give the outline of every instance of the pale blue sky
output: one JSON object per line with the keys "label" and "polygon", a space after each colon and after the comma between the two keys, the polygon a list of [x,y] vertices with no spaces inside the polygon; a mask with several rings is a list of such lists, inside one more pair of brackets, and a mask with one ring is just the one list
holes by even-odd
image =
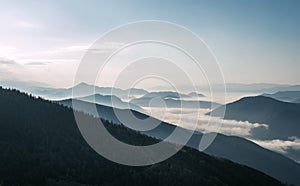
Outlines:
{"label": "pale blue sky", "polygon": [[163,20],[179,24],[191,30],[197,34],[210,46],[218,59],[223,70],[226,82],[245,83],[277,83],[300,84],[300,0],[255,0],[249,1],[245,0],[193,1],[164,0],[148,1],[143,0],[129,1],[68,1],[64,0],[56,1],[51,0],[39,1],[0,1],[0,60],[0,79],[9,79],[37,80],[58,86],[69,86],[72,82],[74,72],[83,53],[83,49],[91,44],[102,34],[110,29],[129,22],[144,20]]}

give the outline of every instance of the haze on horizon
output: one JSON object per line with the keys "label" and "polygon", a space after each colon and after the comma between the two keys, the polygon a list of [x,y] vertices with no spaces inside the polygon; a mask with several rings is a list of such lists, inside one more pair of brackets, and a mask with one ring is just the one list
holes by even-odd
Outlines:
{"label": "haze on horizon", "polygon": [[[55,87],[68,87],[72,86],[75,73],[81,58],[88,47],[104,33],[111,29],[130,22],[145,20],[160,20],[172,22],[183,26],[194,32],[207,43],[217,57],[224,74],[225,82],[236,83],[266,83],[289,84],[300,84],[300,53],[300,10],[300,1],[294,0],[282,1],[278,0],[270,1],[236,1],[232,0],[220,1],[162,1],[122,1],[118,0],[110,1],[69,1],[65,0],[59,1],[36,1],[30,0],[25,2],[13,0],[0,2],[1,11],[0,16],[0,80],[15,80],[40,82]],[[116,47],[118,43],[111,43],[103,51]],[[158,85],[150,82],[149,87]],[[109,86],[108,83],[101,86]]]}

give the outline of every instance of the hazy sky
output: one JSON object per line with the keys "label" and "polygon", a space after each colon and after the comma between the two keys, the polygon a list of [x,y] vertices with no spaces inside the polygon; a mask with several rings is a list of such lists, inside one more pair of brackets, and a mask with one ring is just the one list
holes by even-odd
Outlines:
{"label": "hazy sky", "polygon": [[261,82],[270,83],[300,84],[300,0],[254,0],[186,1],[167,0],[105,1],[68,1],[64,0],[22,1],[9,1],[0,1],[0,79],[14,79],[46,82],[51,85],[58,86],[70,86],[73,81],[75,71],[85,49],[104,33],[113,28],[129,22],[144,20],[163,20],[179,24],[191,30],[197,34],[208,44],[215,54],[223,70],[226,82],[243,83],[257,83]]}

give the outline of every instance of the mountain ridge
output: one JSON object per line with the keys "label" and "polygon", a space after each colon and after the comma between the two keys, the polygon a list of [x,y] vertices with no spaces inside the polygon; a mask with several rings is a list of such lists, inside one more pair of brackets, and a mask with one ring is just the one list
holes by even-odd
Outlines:
{"label": "mountain ridge", "polygon": [[[278,139],[287,139],[292,136],[300,137],[300,131],[295,130],[300,122],[300,105],[298,104],[280,101],[273,98],[262,96],[255,96],[251,97],[246,97],[231,103],[226,104],[226,109],[224,119],[228,119],[242,121],[248,121],[252,123],[263,123],[268,125],[270,127],[267,129],[254,129],[251,134],[256,138],[265,140],[277,138]],[[216,111],[222,108],[218,108],[214,110]]]}

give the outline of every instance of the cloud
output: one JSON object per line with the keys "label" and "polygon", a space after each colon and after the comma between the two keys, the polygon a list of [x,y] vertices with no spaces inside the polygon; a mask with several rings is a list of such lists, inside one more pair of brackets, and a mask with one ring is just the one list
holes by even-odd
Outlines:
{"label": "cloud", "polygon": [[47,65],[49,63],[45,62],[30,62],[23,65],[27,65],[38,66],[44,65]]}
{"label": "cloud", "polygon": [[68,51],[70,52],[73,51],[71,52],[76,51],[83,51],[87,50],[90,46],[91,45],[72,45],[74,46],[63,47],[58,49],[58,51]]}
{"label": "cloud", "polygon": [[278,139],[270,140],[260,140],[248,139],[260,145],[261,146],[266,148],[283,154],[287,154],[289,149],[298,150],[300,150],[300,139],[299,139],[296,137],[291,137],[287,140],[282,140]]}
{"label": "cloud", "polygon": [[21,60],[22,62],[22,64],[27,65],[45,65],[50,64],[61,63],[78,62],[79,60],[77,59],[70,59],[72,58],[67,59],[61,58],[62,59],[58,58],[53,58],[55,59],[48,58],[50,59],[44,58],[40,58],[38,59],[27,59]]}
{"label": "cloud", "polygon": [[179,108],[150,108],[145,107],[144,109],[151,115],[157,118],[170,123],[187,128],[193,129],[197,123],[196,130],[206,133],[211,132],[217,132],[222,133],[228,135],[232,135],[244,137],[248,137],[251,136],[251,131],[255,128],[262,127],[268,130],[268,124],[251,123],[247,121],[224,120],[220,118],[207,116],[205,113],[209,112],[209,109],[186,109],[182,110]]}
{"label": "cloud", "polygon": [[0,65],[7,65],[9,66],[13,65],[17,65],[19,64],[15,61],[10,59],[0,58]]}
{"label": "cloud", "polygon": [[[6,44],[0,45],[0,79],[9,79],[14,78],[18,79],[35,80],[38,76],[41,81],[46,82],[53,84],[65,86],[68,82],[70,85],[73,80],[76,70],[78,64],[83,55],[88,49],[92,52],[100,53],[107,52],[111,52],[119,48],[123,43],[111,42],[107,42],[100,45],[96,45],[91,48],[91,43],[82,43],[68,44],[56,46],[46,47],[39,51],[34,50],[30,47],[26,48],[22,48],[22,45],[18,45],[18,48]],[[26,22],[17,21],[15,21],[10,24],[14,24],[17,22],[19,26],[23,27],[34,28],[33,24],[30,24]],[[51,78],[47,77],[51,76]],[[63,79],[64,81],[60,80]]]}
{"label": "cloud", "polygon": [[19,70],[20,64],[13,60],[4,58],[0,58],[0,78],[3,79],[11,78],[15,78],[14,76],[16,75],[15,72],[18,68]]}
{"label": "cloud", "polygon": [[124,46],[126,44],[119,42],[103,42],[105,43],[98,45],[100,44],[97,44],[91,48],[89,48],[89,51],[92,51],[94,53],[107,53],[112,52]]}

